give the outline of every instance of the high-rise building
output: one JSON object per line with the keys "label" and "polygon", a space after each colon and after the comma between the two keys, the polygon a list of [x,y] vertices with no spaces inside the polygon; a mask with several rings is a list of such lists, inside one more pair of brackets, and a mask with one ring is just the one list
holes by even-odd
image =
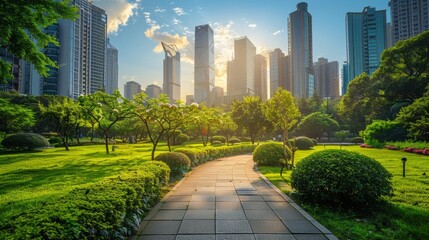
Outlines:
{"label": "high-rise building", "polygon": [[162,41],[162,45],[165,53],[165,58],[163,61],[163,93],[169,97],[171,103],[175,103],[176,101],[180,100],[180,54],[177,49],[176,45],[168,45],[163,42]]}
{"label": "high-rise building", "polygon": [[126,84],[124,86],[124,96],[126,99],[133,100],[133,96],[141,92],[141,85],[138,83],[134,81],[128,81],[130,82],[126,82]]}
{"label": "high-rise building", "polygon": [[387,39],[386,36],[386,10],[382,10],[376,11],[376,9],[372,7],[365,7],[362,12],[354,13],[349,12],[346,16],[346,26],[347,58],[349,69],[348,78],[352,80],[359,75],[364,72],[368,73],[370,75],[377,69],[380,63],[381,55],[386,46]]}
{"label": "high-rise building", "polygon": [[266,59],[263,55],[259,54],[258,53],[255,57],[255,71],[254,69],[255,78],[254,83],[255,95],[260,97],[261,100],[267,100],[267,63]]}
{"label": "high-rise building", "polygon": [[234,53],[235,57],[234,60],[228,63],[228,74],[231,74],[233,76],[227,76],[228,79],[227,88],[228,95],[231,100],[235,99],[239,100],[246,96],[251,95],[255,95],[255,66],[255,62],[256,48],[252,42],[245,36],[244,37],[236,38],[234,42]]}
{"label": "high-rise building", "polygon": [[106,62],[106,93],[111,94],[112,94],[115,89],[118,89],[118,50],[111,44],[109,39],[107,39]]}
{"label": "high-rise building", "polygon": [[330,62],[325,58],[319,58],[318,61],[313,64],[315,80],[315,90],[318,95],[323,98],[329,97],[331,98],[335,98],[339,97],[339,79],[338,72],[339,70],[337,61]]}
{"label": "high-rise building", "polygon": [[85,95],[93,93],[100,90],[104,90],[104,85],[106,49],[107,23],[107,16],[104,10],[97,7],[87,0],[76,0],[72,2],[79,10],[79,17],[75,21],[63,20],[59,20],[59,40],[60,44],[59,57],[59,79],[58,94],[70,97],[76,99],[81,95]]}
{"label": "high-rise building", "polygon": [[392,43],[393,45],[400,40],[404,40],[417,35],[421,33],[426,30],[429,30],[429,0],[390,0],[389,2],[391,17],[391,28]]}
{"label": "high-rise building", "polygon": [[224,92],[223,88],[219,87],[220,86],[216,86],[212,89],[211,94],[211,105],[209,106],[214,106],[219,107],[223,104],[224,96]]}
{"label": "high-rise building", "polygon": [[344,62],[342,68],[342,87],[341,85],[342,90],[341,94],[342,96],[346,94],[347,92],[347,88],[349,84],[350,80],[348,76],[348,71],[349,73],[348,67],[348,63],[346,62]]}
{"label": "high-rise building", "polygon": [[195,26],[195,41],[194,84],[194,96],[197,103],[205,102],[210,106],[210,93],[215,84],[214,57],[214,37],[212,28],[208,25]]}
{"label": "high-rise building", "polygon": [[15,91],[20,92],[22,83],[22,75],[21,71],[22,67],[22,61],[18,58],[16,57],[4,47],[0,47],[0,59],[1,59],[12,65],[12,73],[13,79],[6,79],[7,83],[3,84],[0,84],[0,90],[3,91]]}
{"label": "high-rise building", "polygon": [[280,87],[289,91],[291,91],[292,87],[290,65],[290,56],[283,53],[281,49],[277,48],[269,54],[270,58],[270,96],[273,96],[276,90]]}
{"label": "high-rise building", "polygon": [[151,84],[146,87],[146,91],[145,91],[148,97],[151,98],[158,98],[159,96],[162,92],[162,91],[161,87],[157,86],[158,85]]}
{"label": "high-rise building", "polygon": [[391,23],[386,23],[386,48],[389,48],[393,46],[392,33],[392,27]]}
{"label": "high-rise building", "polygon": [[314,75],[312,69],[313,54],[312,43],[312,17],[308,10],[308,3],[302,2],[297,4],[297,10],[289,14],[288,23],[288,48],[290,56],[291,81],[292,85],[291,88],[293,96],[300,98],[304,98],[312,96],[314,91]]}

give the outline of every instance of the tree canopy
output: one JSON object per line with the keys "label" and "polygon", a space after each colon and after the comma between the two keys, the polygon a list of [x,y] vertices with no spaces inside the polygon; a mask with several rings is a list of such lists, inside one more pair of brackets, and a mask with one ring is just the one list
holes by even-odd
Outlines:
{"label": "tree canopy", "polygon": [[23,130],[32,126],[35,124],[34,114],[32,110],[17,104],[10,103],[10,101],[5,99],[0,99],[0,132],[4,132],[6,134],[16,132],[20,130]]}
{"label": "tree canopy", "polygon": [[338,122],[333,119],[327,114],[326,114],[319,112],[314,112],[305,117],[298,125],[297,127],[297,131],[302,134],[308,137],[315,138],[320,138],[324,132],[325,133],[328,134],[339,129],[339,125]]}

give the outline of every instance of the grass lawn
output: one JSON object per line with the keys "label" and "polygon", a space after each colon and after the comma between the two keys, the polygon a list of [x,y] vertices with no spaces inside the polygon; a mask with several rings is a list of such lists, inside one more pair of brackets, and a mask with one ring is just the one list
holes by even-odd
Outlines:
{"label": "grass lawn", "polygon": [[[119,172],[134,165],[150,160],[152,146],[150,142],[143,144],[117,144],[119,148],[107,155],[105,149],[105,145],[97,145],[70,147],[70,151],[66,151],[62,148],[47,149],[40,152],[34,152],[7,154],[0,154],[0,219],[6,219],[10,216],[23,211],[23,210],[33,206],[40,206],[45,203],[68,193],[71,189],[100,181],[105,178],[109,177],[113,177]],[[156,154],[169,150],[164,143],[160,143],[157,148]]]}
{"label": "grass lawn", "polygon": [[[343,146],[342,149],[359,152],[370,157],[374,158],[382,164],[393,176],[392,181],[394,189],[394,196],[385,204],[381,204],[370,209],[362,209],[359,213],[348,211],[340,211],[321,206],[314,206],[302,203],[299,204],[321,223],[333,232],[339,239],[429,239],[429,177],[421,175],[425,172],[429,176],[429,157],[400,151],[395,151],[383,149],[377,149],[361,148],[358,146]],[[266,167],[262,166],[258,168],[269,180],[288,195],[292,190],[290,186],[290,171],[284,171],[282,180],[279,173],[280,168],[276,167]],[[296,151],[296,162],[314,152],[323,150],[325,146],[316,146],[314,150],[300,151]],[[406,163],[406,178],[402,177],[402,157],[409,159]],[[326,149],[339,149],[339,146],[326,146]]]}

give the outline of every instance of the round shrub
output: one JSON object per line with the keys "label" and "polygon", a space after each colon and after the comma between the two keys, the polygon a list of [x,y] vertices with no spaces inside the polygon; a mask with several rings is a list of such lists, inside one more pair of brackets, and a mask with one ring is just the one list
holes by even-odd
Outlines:
{"label": "round shrub", "polygon": [[213,141],[212,144],[214,146],[220,146],[224,144],[220,141]]}
{"label": "round shrub", "polygon": [[214,141],[217,141],[222,143],[226,143],[226,138],[223,136],[213,136],[211,139],[211,141],[212,145]]}
{"label": "round shrub", "polygon": [[176,142],[175,140],[176,145],[180,145],[184,143],[185,142],[189,141],[189,136],[185,134],[181,133],[180,134],[176,136]]}
{"label": "round shrub", "polygon": [[377,120],[366,126],[365,130],[360,132],[360,135],[364,138],[365,143],[373,145],[378,142],[382,146],[384,146],[384,143],[388,141],[401,141],[406,140],[407,136],[407,131],[401,123],[392,121]]}
{"label": "round shrub", "polygon": [[33,150],[39,148],[44,148],[49,147],[49,143],[47,139],[40,135],[35,133],[17,133],[19,134],[14,134],[6,137],[2,142],[3,147],[7,149],[14,150]]}
{"label": "round shrub", "polygon": [[51,137],[50,139],[49,137],[49,142],[51,145],[55,145],[61,143],[62,143],[62,141],[60,137]]}
{"label": "round shrub", "polygon": [[232,145],[236,143],[240,143],[241,142],[240,139],[239,139],[236,137],[231,137],[228,142],[228,143],[232,144]]}
{"label": "round shrub", "polygon": [[177,148],[179,149],[175,149],[174,152],[179,152],[184,154],[190,159],[191,163],[193,166],[198,165],[198,162],[197,155],[194,150],[182,148]]}
{"label": "round shrub", "polygon": [[[256,148],[253,153],[253,160],[260,165],[276,166],[280,166],[285,163],[284,149],[282,143],[268,142],[270,143],[265,143],[258,146]],[[291,149],[290,151],[289,147],[285,146],[286,151],[288,156],[288,160],[291,158],[292,154]]]}
{"label": "round shrub", "polygon": [[311,141],[312,141],[314,146],[317,146],[318,142],[316,139],[312,138],[311,137]]}
{"label": "round shrub", "polygon": [[298,149],[299,150],[308,150],[315,146],[314,145],[313,141],[309,138],[304,136],[300,136],[300,137],[295,138],[295,145]]}
{"label": "round shrub", "polygon": [[191,162],[188,156],[182,153],[178,152],[168,152],[166,153],[162,153],[156,156],[155,159],[161,161],[165,163],[169,166],[171,171],[171,175],[176,176],[177,176],[181,175],[185,173],[189,170],[191,163]]}
{"label": "round shrub", "polygon": [[359,153],[343,150],[324,150],[310,155],[300,161],[292,172],[291,178],[293,187],[300,193],[303,200],[324,204],[339,205],[345,207],[351,207],[364,206],[375,202],[383,196],[389,196],[392,192],[392,186],[390,181],[391,175],[380,163],[373,159]]}
{"label": "round shrub", "polygon": [[354,137],[353,139],[352,137],[352,141],[351,139],[352,143],[360,144],[358,143],[364,143],[364,141],[362,137]]}

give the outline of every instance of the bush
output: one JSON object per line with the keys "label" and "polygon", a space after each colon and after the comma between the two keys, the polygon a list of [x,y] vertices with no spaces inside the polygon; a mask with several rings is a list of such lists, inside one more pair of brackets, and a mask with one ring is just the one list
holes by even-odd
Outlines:
{"label": "bush", "polygon": [[311,141],[312,141],[314,146],[317,146],[318,142],[316,139],[312,138],[311,137]]}
{"label": "bush", "polygon": [[211,139],[211,141],[212,145],[214,141],[217,141],[222,143],[226,143],[226,138],[223,136],[213,136]]}
{"label": "bush", "polygon": [[166,164],[158,161],[150,161],[122,172],[117,177],[105,180],[99,183],[92,184],[84,188],[79,188],[72,191],[65,196],[43,206],[24,211],[12,217],[7,221],[1,221],[0,239],[126,239],[132,232],[138,228],[140,223],[154,205],[160,200],[162,187],[168,183],[170,169]]}
{"label": "bush", "polygon": [[44,148],[49,147],[49,143],[47,139],[40,135],[35,133],[17,133],[19,134],[14,134],[6,137],[2,142],[2,144],[6,149],[15,150],[33,150],[37,148]]}
{"label": "bush", "polygon": [[324,150],[310,155],[300,161],[292,172],[292,186],[300,193],[303,200],[323,204],[338,205],[346,207],[353,207],[366,206],[377,201],[383,196],[389,196],[392,192],[392,185],[390,181],[391,175],[380,163],[373,159],[361,154],[344,150]]}
{"label": "bush", "polygon": [[231,137],[228,142],[228,143],[232,144],[232,145],[236,143],[240,143],[241,142],[240,139],[239,139],[236,137]]}
{"label": "bush", "polygon": [[357,144],[364,143],[364,141],[362,137],[355,137],[353,138],[352,138],[351,142]]}
{"label": "bush", "polygon": [[49,141],[50,145],[55,145],[61,143],[62,143],[62,141],[60,137],[52,137],[48,139],[50,140]]}
{"label": "bush", "polygon": [[[280,166],[285,164],[284,148],[283,147],[282,143],[268,142],[270,143],[265,143],[258,146],[256,148],[253,153],[253,160],[260,165],[276,166]],[[289,147],[285,146],[286,151],[288,155],[288,160],[291,158],[292,154],[291,149],[290,151]]]}
{"label": "bush", "polygon": [[191,162],[188,156],[182,153],[178,152],[168,152],[166,153],[162,153],[156,156],[155,159],[161,161],[165,163],[170,167],[171,171],[171,175],[176,176],[180,176],[187,172],[190,168]]}
{"label": "bush", "polygon": [[380,146],[384,146],[384,143],[388,141],[401,141],[407,139],[407,133],[406,129],[402,125],[402,124],[397,122],[391,121],[378,120],[368,125],[367,125],[365,130],[360,132],[360,134],[363,138],[365,143]]}
{"label": "bush", "polygon": [[185,134],[181,133],[178,135],[177,135],[175,143],[177,144],[175,145],[180,145],[184,143],[185,142],[189,141],[189,136]]}
{"label": "bush", "polygon": [[[299,148],[297,149],[300,150],[308,150],[314,147],[313,141],[309,138],[304,136],[301,136],[294,139],[295,141],[295,147]],[[293,142],[292,145],[293,147]]]}
{"label": "bush", "polygon": [[177,148],[179,149],[175,149],[174,152],[179,152],[184,154],[190,159],[192,166],[195,166],[199,164],[196,152],[188,148]]}
{"label": "bush", "polygon": [[212,144],[212,146],[220,146],[225,144],[220,141],[213,141]]}

